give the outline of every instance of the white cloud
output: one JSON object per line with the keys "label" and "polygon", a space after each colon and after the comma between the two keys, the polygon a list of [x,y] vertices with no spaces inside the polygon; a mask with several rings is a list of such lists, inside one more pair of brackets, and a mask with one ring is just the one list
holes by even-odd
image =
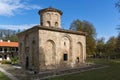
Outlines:
{"label": "white cloud", "polygon": [[0,15],[5,16],[12,16],[16,14],[14,13],[17,13],[21,10],[29,10],[36,9],[40,9],[41,7],[37,5],[32,5],[28,4],[27,0],[26,1],[26,3],[24,0],[24,2],[21,0],[0,0]]}
{"label": "white cloud", "polygon": [[39,25],[37,24],[27,24],[23,25],[0,25],[0,29],[4,29],[17,30],[25,30],[30,28],[36,25]]}

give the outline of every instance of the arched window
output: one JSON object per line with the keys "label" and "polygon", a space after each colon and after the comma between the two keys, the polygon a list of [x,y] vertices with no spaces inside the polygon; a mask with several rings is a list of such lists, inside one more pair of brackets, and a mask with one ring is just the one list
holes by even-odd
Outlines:
{"label": "arched window", "polygon": [[77,61],[79,64],[79,57],[77,57]]}
{"label": "arched window", "polygon": [[51,25],[50,21],[47,21],[47,26],[51,26]]}
{"label": "arched window", "polygon": [[41,22],[41,26],[43,26],[43,22]]}
{"label": "arched window", "polygon": [[66,42],[64,42],[64,46],[66,46]]}
{"label": "arched window", "polygon": [[58,20],[59,16],[58,14],[55,14],[55,20],[59,21]]}
{"label": "arched window", "polygon": [[58,22],[55,22],[55,26],[58,27]]}
{"label": "arched window", "polygon": [[49,13],[47,13],[47,18],[51,19],[51,14]]}

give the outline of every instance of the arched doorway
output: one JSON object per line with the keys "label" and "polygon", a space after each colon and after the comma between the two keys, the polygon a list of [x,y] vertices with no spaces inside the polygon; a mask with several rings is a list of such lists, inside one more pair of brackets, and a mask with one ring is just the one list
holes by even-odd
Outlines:
{"label": "arched doorway", "polygon": [[27,55],[26,60],[26,65],[25,66],[27,70],[29,67],[29,57]]}

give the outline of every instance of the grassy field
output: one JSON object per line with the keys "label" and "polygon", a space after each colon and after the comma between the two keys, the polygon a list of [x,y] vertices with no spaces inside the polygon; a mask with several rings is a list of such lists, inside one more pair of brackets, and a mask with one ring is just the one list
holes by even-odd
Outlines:
{"label": "grassy field", "polygon": [[0,72],[0,80],[10,80],[10,79],[6,77],[3,73]]}
{"label": "grassy field", "polygon": [[50,80],[120,80],[120,60],[115,60],[101,59],[89,59],[88,62],[93,62],[94,63],[108,65],[109,67],[101,69],[89,71],[84,72],[77,74],[67,75],[59,77],[57,77],[49,79]]}

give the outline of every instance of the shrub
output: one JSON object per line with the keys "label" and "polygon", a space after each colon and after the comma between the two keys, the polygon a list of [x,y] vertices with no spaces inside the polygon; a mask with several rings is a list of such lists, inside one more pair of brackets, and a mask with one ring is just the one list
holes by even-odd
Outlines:
{"label": "shrub", "polygon": [[2,59],[1,64],[11,64],[11,61],[3,60]]}
{"label": "shrub", "polygon": [[18,64],[18,57],[17,56],[12,58],[11,59],[11,63],[14,64]]}

